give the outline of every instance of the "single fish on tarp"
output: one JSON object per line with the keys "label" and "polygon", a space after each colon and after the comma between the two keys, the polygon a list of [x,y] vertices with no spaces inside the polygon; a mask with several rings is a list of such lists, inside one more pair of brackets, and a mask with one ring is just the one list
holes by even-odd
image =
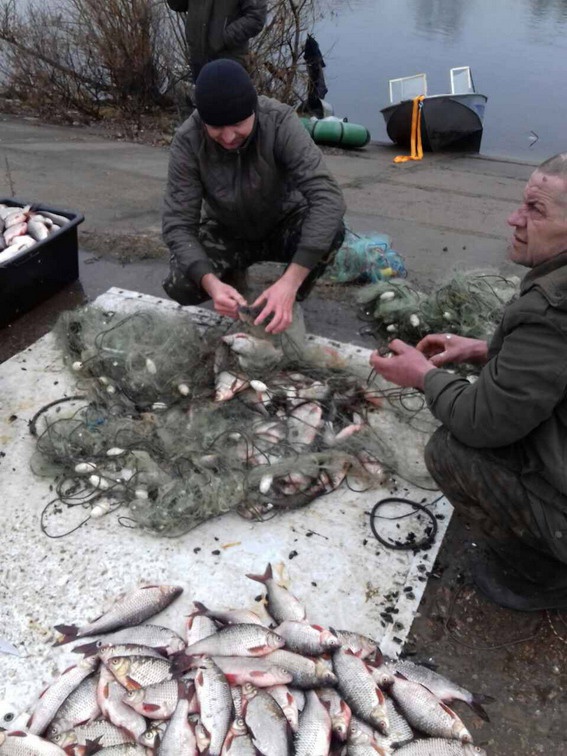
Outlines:
{"label": "single fish on tarp", "polygon": [[234,713],[234,708],[229,683],[217,665],[209,658],[204,658],[195,680],[195,686],[200,708],[201,722],[210,737],[208,752],[211,756],[220,756],[225,738],[228,732]]}
{"label": "single fish on tarp", "polygon": [[7,756],[66,756],[66,752],[57,745],[28,732],[21,731],[17,731],[6,732],[0,731],[0,754]]}
{"label": "single fish on tarp", "polygon": [[278,583],[273,576],[272,565],[269,563],[263,575],[247,574],[246,576],[251,579],[262,583],[266,586],[268,598],[268,613],[279,623],[289,620],[302,621],[306,619],[306,612],[304,607],[299,600],[288,591],[288,589]]}
{"label": "single fish on tarp", "polygon": [[306,692],[306,704],[299,718],[299,727],[294,739],[295,756],[328,756],[331,740],[332,731],[330,714],[326,707],[313,690]]}
{"label": "single fish on tarp", "polygon": [[80,627],[73,625],[58,625],[54,628],[64,637],[54,645],[60,645],[84,636],[95,635],[138,624],[161,611],[171,604],[183,591],[182,587],[162,585],[164,586],[146,586],[136,589],[117,600],[112,608],[92,622]]}
{"label": "single fish on tarp", "polygon": [[430,691],[419,683],[411,682],[396,672],[394,684],[390,687],[390,693],[399,707],[403,715],[412,727],[430,736],[458,740],[464,743],[472,743],[472,736],[458,715],[442,702]]}
{"label": "single fish on tarp", "polygon": [[99,666],[99,659],[95,657],[86,657],[76,665],[67,669],[42,693],[32,715],[28,728],[30,733],[40,735],[44,732],[68,697],[74,692],[81,682],[93,672]]}
{"label": "single fish on tarp", "polygon": [[244,718],[247,726],[252,736],[254,745],[263,756],[288,756],[291,752],[291,734],[288,722],[281,708],[272,696],[250,684],[245,684],[243,688],[243,695],[246,701]]}
{"label": "single fish on tarp", "polygon": [[150,624],[146,624],[123,629],[106,635],[99,640],[73,647],[73,653],[81,653],[85,655],[97,654],[103,646],[122,643],[137,644],[150,647],[160,652],[170,655],[185,648],[186,643],[179,635],[169,628]]}
{"label": "single fish on tarp", "polygon": [[454,741],[437,738],[425,740],[417,740],[395,751],[396,756],[487,756],[486,751],[480,747],[470,744],[464,744]]}
{"label": "single fish on tarp", "polygon": [[460,686],[426,666],[405,659],[387,664],[388,668],[395,672],[399,672],[410,681],[421,683],[442,701],[448,703],[455,701],[462,701],[484,720],[489,721],[488,715],[481,704],[494,702],[494,698],[487,695],[471,692],[464,687]]}

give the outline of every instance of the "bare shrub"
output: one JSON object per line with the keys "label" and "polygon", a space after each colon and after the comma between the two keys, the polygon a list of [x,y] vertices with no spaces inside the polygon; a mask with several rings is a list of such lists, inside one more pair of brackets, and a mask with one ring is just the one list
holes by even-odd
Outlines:
{"label": "bare shrub", "polygon": [[[62,0],[57,8],[32,0],[24,11],[17,11],[15,0],[0,0],[0,72],[9,91],[41,112],[64,107],[96,118],[114,114],[136,119],[144,113],[174,105],[174,92],[181,81],[188,79],[189,52],[186,46],[182,14],[171,12],[164,0]],[[302,56],[306,35],[314,25],[316,0],[269,0],[268,23],[251,44],[250,71],[259,92],[293,105],[304,99],[307,79]]]}
{"label": "bare shrub", "polygon": [[312,30],[317,13],[316,0],[270,0],[268,8],[268,20],[262,32],[252,41],[250,66],[253,80],[259,92],[291,105],[296,105],[306,98],[307,82],[306,68],[302,58],[306,36]]}

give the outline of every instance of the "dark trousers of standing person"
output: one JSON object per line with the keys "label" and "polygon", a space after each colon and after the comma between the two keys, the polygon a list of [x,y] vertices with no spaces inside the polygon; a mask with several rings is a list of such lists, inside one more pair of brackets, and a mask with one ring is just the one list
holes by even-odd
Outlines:
{"label": "dark trousers of standing person", "polygon": [[527,489],[522,481],[522,459],[521,450],[514,446],[491,449],[475,449],[459,442],[444,426],[435,431],[425,448],[425,462],[432,477],[458,513],[483,535],[497,553],[509,551],[509,543],[525,544],[527,557],[530,549],[567,564],[567,516],[563,511],[539,499]]}
{"label": "dark trousers of standing person", "polygon": [[[244,283],[246,269],[255,263],[272,262],[289,264],[297,249],[304,219],[304,213],[297,212],[283,220],[268,237],[260,241],[251,241],[235,238],[233,232],[215,221],[209,220],[203,223],[199,232],[199,238],[214,268],[214,273],[224,282],[240,291]],[[163,284],[166,294],[182,305],[197,305],[211,298],[197,283],[182,275],[173,266]],[[344,239],[345,228],[342,222],[328,252],[309,273],[299,288],[296,299],[301,302],[309,295],[318,279],[333,260]]]}

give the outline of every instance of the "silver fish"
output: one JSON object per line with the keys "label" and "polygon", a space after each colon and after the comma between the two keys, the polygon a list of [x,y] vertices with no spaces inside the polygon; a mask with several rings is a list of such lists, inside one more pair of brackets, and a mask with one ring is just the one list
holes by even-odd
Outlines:
{"label": "silver fish", "polygon": [[41,695],[39,700],[34,709],[28,729],[32,734],[41,735],[56,715],[62,705],[84,679],[90,675],[98,666],[99,660],[95,657],[87,657],[74,666],[64,671]]}
{"label": "silver fish", "polygon": [[323,410],[321,405],[316,402],[299,400],[300,404],[291,411],[288,421],[288,441],[290,445],[295,451],[300,452],[305,451],[306,448],[312,445],[317,435],[322,424]]}
{"label": "silver fish", "polygon": [[133,738],[126,732],[120,728],[104,720],[98,720],[86,725],[81,725],[67,731],[55,734],[52,741],[66,750],[69,746],[80,745],[87,745],[87,741],[98,741],[98,744],[104,747],[133,742]]}
{"label": "silver fish", "polygon": [[282,361],[284,357],[283,351],[277,347],[269,340],[257,338],[246,333],[234,333],[222,337],[222,341],[229,346],[232,351],[238,356],[238,360],[241,367],[244,371],[253,370],[270,369],[274,367]]}
{"label": "silver fish", "polygon": [[63,731],[96,719],[100,715],[101,711],[97,698],[97,676],[89,674],[68,697],[57,712],[48,729],[48,737],[51,732]]}
{"label": "silver fish", "polygon": [[164,734],[167,723],[169,720],[165,721],[161,720],[153,720],[148,728],[138,739],[137,743],[147,749],[147,753],[153,753],[154,751],[159,745]]}
{"label": "silver fish", "polygon": [[334,673],[328,668],[323,659],[312,659],[296,653],[284,649],[280,649],[271,653],[269,658],[271,662],[293,674],[292,685],[299,688],[306,689],[316,688],[328,686],[333,686],[337,684],[337,679]]}
{"label": "silver fish", "polygon": [[353,713],[376,728],[384,735],[388,735],[388,720],[384,695],[374,680],[367,666],[363,660],[349,651],[339,648],[333,655],[333,665],[338,681],[339,689]]}
{"label": "silver fish", "polygon": [[389,723],[389,733],[388,738],[391,744],[402,745],[414,739],[414,734],[412,728],[396,707],[393,701],[390,697],[386,697],[386,706]]}
{"label": "silver fish", "polygon": [[123,644],[103,644],[100,648],[98,654],[100,658],[106,665],[111,658],[119,656],[139,656],[163,659],[163,655],[158,651],[148,646],[143,646],[138,644],[128,643]]}
{"label": "silver fish", "polygon": [[191,666],[191,657],[199,655],[220,656],[262,656],[284,645],[284,640],[264,626],[253,624],[228,625],[214,634],[202,640],[190,645],[183,651],[173,656],[173,668],[176,673],[183,672]]}
{"label": "silver fish", "polygon": [[338,637],[344,650],[349,650],[360,658],[364,659],[379,651],[377,643],[367,636],[355,632],[344,630],[338,630],[330,628],[334,634]]}
{"label": "silver fish", "polygon": [[106,665],[121,685],[128,690],[132,690],[166,681],[172,679],[171,663],[168,659],[140,656],[116,656],[109,659]]}
{"label": "silver fish", "polygon": [[486,751],[480,747],[469,744],[462,744],[456,741],[437,738],[422,740],[417,740],[395,751],[396,756],[487,756]]}
{"label": "silver fish", "polygon": [[224,743],[221,756],[256,756],[257,752],[243,717],[236,716],[230,728]]}
{"label": "silver fish", "polygon": [[266,625],[256,613],[250,610],[241,609],[231,610],[210,610],[202,603],[195,601],[194,606],[203,614],[223,624],[251,624]]}
{"label": "silver fish", "polygon": [[352,713],[348,704],[344,701],[336,690],[332,688],[320,688],[315,690],[321,701],[327,705],[331,719],[332,732],[340,742],[344,742],[348,739],[349,728],[352,716]]}
{"label": "silver fish", "polygon": [[104,635],[101,639],[77,646],[72,649],[73,653],[81,653],[85,655],[96,654],[104,645],[126,643],[147,646],[168,655],[182,650],[186,644],[179,635],[169,628],[150,624],[143,624]]}
{"label": "silver fish", "polygon": [[306,612],[304,607],[299,600],[284,587],[280,585],[274,578],[271,564],[268,564],[264,575],[246,574],[247,577],[258,582],[265,584],[267,590],[268,600],[268,612],[279,624],[287,620],[303,621],[306,617]]}
{"label": "silver fish", "polygon": [[[69,218],[53,212],[43,209],[39,209],[39,213],[42,218],[46,218],[50,220],[55,224],[59,226],[63,226],[69,223]],[[29,210],[29,205],[27,209]]]}
{"label": "silver fish", "polygon": [[17,731],[6,732],[0,731],[0,754],[8,756],[66,756],[65,751],[55,744],[43,739],[36,735],[27,732]]}
{"label": "silver fish", "polygon": [[210,636],[217,631],[217,627],[213,619],[209,617],[201,610],[195,608],[195,611],[188,615],[186,622],[186,633],[187,645],[191,645]]}
{"label": "silver fish", "polygon": [[287,649],[299,653],[315,656],[331,651],[339,647],[341,643],[337,637],[330,631],[318,625],[310,625],[304,622],[286,620],[273,630],[284,639]]}
{"label": "silver fish", "polygon": [[299,719],[299,728],[295,738],[295,756],[328,756],[332,732],[330,715],[327,709],[314,691],[307,691],[306,696],[306,705]]}
{"label": "silver fish", "polygon": [[225,370],[218,373],[215,380],[215,402],[222,402],[230,400],[238,393],[247,389],[249,385],[248,380],[230,371]]}
{"label": "silver fish", "polygon": [[148,756],[151,752],[142,745],[135,743],[127,743],[103,748],[100,750],[96,751],[97,756]]}
{"label": "silver fish", "polygon": [[6,243],[6,247],[0,252],[0,265],[7,263],[19,256],[24,250],[28,249],[36,243],[29,235],[21,235],[16,237],[12,243]]}
{"label": "silver fish", "polygon": [[356,721],[354,717],[349,728],[347,747],[347,752],[348,756],[390,756],[395,752],[387,744],[379,742],[372,730],[368,730],[364,727],[364,723]]}
{"label": "silver fish", "polygon": [[31,218],[27,224],[27,231],[30,236],[37,241],[41,241],[49,237],[50,233],[48,229],[45,224],[36,218]]}
{"label": "silver fish", "polygon": [[488,715],[481,704],[493,702],[495,699],[490,696],[471,692],[465,688],[460,686],[424,665],[417,664],[409,660],[400,660],[386,666],[393,672],[399,672],[409,680],[421,683],[445,703],[450,703],[456,700],[464,702],[479,716],[486,721],[490,721]]}
{"label": "silver fish", "polygon": [[235,717],[242,717],[243,713],[243,704],[242,687],[238,686],[231,685],[230,690],[233,701],[235,713]]}
{"label": "silver fish", "polygon": [[404,716],[412,727],[430,736],[459,740],[464,743],[471,743],[473,738],[458,715],[421,684],[409,681],[397,674],[394,683],[390,689],[390,693]]}
{"label": "silver fish", "polygon": [[190,712],[190,706],[187,694],[180,696],[176,707],[163,736],[157,750],[158,756],[178,756],[183,753],[183,756],[197,756],[198,753],[194,727],[188,720],[188,716]]}
{"label": "silver fish", "polygon": [[284,685],[292,681],[293,675],[281,667],[270,661],[270,653],[262,657],[217,656],[212,657],[231,685],[242,685],[248,682],[262,688],[278,685]]}
{"label": "silver fish", "polygon": [[282,710],[273,697],[264,691],[256,688],[250,684],[246,684],[243,688],[243,694],[246,700],[245,715],[245,722],[252,736],[254,745],[263,756],[287,756],[291,753],[290,732],[287,720]]}
{"label": "silver fish", "polygon": [[187,696],[184,683],[179,681],[171,680],[143,687],[145,688],[129,690],[123,698],[125,704],[146,718],[163,720],[168,719],[173,715],[179,701],[180,695]]}
{"label": "silver fish", "polygon": [[204,658],[195,680],[195,685],[200,708],[201,722],[210,737],[208,752],[211,756],[220,756],[223,744],[234,715],[233,703],[228,682],[218,666],[210,658]]}
{"label": "silver fish", "polygon": [[124,702],[124,698],[126,694],[125,690],[114,678],[110,671],[103,667],[99,675],[98,698],[103,715],[113,724],[124,729],[136,740],[144,733],[147,727],[145,719]]}
{"label": "silver fish", "polygon": [[104,633],[121,628],[139,624],[169,606],[183,591],[180,586],[147,586],[136,589],[117,600],[112,608],[94,621],[80,628],[75,625],[58,625],[54,627],[64,637],[54,645],[60,645],[80,637]]}
{"label": "silver fish", "polygon": [[297,732],[299,723],[299,711],[296,700],[286,685],[275,685],[265,689],[278,703],[287,719],[292,732]]}

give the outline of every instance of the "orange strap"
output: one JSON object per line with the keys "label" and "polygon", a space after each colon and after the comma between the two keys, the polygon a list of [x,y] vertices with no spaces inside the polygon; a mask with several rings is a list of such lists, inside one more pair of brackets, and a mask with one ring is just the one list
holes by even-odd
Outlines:
{"label": "orange strap", "polygon": [[411,134],[411,155],[407,156],[398,156],[394,158],[394,163],[399,163],[406,162],[410,160],[422,160],[423,154],[421,132],[421,103],[425,96],[421,95],[413,99]]}

